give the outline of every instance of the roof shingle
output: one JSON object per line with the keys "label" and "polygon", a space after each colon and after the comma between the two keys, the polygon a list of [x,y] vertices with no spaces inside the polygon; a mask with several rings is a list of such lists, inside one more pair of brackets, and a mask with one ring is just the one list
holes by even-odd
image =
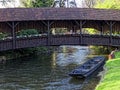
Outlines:
{"label": "roof shingle", "polygon": [[107,20],[120,21],[120,10],[116,10],[102,9],[96,9],[80,8],[3,8],[5,9],[0,9],[0,22],[11,21],[22,21],[39,20]]}

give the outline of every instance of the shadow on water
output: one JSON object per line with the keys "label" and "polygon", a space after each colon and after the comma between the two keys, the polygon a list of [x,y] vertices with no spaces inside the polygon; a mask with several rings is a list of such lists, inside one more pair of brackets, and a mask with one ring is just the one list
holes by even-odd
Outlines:
{"label": "shadow on water", "polygon": [[99,82],[100,78],[101,77],[96,77],[89,79],[88,80],[83,86],[82,85],[84,81],[84,79],[80,79],[70,78],[72,77],[68,76],[68,73],[72,70],[77,66],[81,65],[83,63],[87,60],[87,56],[89,53],[89,49],[88,47],[72,46],[64,46],[59,48],[61,48],[58,53],[56,50],[54,53],[28,57],[21,58],[14,60],[7,60],[7,62],[3,64],[0,65],[0,90],[79,90],[81,89],[79,88],[84,87],[80,90],[94,90],[93,88],[95,88],[96,84]]}

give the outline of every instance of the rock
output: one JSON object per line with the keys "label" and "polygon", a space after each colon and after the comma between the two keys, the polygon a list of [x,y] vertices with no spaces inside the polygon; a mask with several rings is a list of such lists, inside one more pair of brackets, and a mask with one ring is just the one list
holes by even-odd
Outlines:
{"label": "rock", "polygon": [[4,56],[0,56],[0,63],[5,63],[6,61],[6,57]]}

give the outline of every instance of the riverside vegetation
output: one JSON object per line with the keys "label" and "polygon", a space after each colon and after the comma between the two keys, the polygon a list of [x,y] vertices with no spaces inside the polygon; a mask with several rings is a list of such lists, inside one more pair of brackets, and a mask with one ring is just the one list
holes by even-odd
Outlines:
{"label": "riverside vegetation", "polygon": [[116,51],[118,52],[115,52],[115,59],[108,60],[105,65],[106,69],[106,72],[104,77],[103,80],[101,80],[100,84],[97,86],[95,90],[120,90],[120,51]]}

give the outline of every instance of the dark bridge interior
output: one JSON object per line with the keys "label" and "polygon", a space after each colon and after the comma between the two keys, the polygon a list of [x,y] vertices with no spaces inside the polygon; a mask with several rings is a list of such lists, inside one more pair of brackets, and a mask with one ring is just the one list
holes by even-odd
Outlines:
{"label": "dark bridge interior", "polygon": [[[55,45],[53,46],[66,45],[100,45],[115,46],[119,46],[120,44],[120,35],[119,37],[120,30],[119,32],[120,26],[120,10],[114,10],[94,9],[74,8],[10,8],[6,9],[0,9],[0,33],[6,33],[9,35],[5,38],[0,39],[0,51],[8,50],[13,49],[24,48],[29,47],[44,46]],[[25,36],[19,37],[16,33],[24,29],[34,29],[38,30],[39,34],[35,35]],[[85,28],[92,28],[98,31],[100,32],[96,34],[89,34],[85,32]],[[61,29],[61,28],[66,30],[66,32],[64,33],[55,33],[57,29]]]}

